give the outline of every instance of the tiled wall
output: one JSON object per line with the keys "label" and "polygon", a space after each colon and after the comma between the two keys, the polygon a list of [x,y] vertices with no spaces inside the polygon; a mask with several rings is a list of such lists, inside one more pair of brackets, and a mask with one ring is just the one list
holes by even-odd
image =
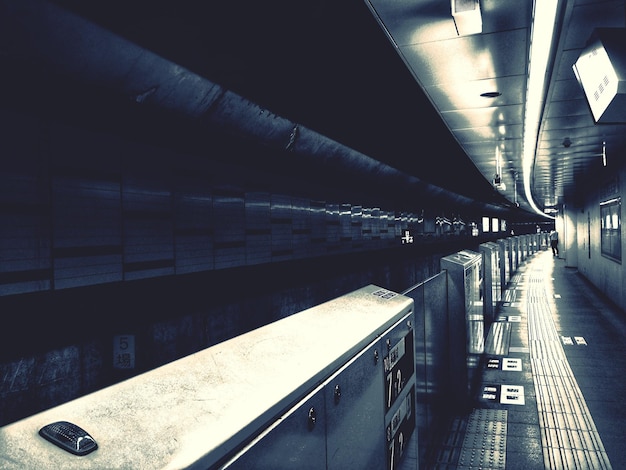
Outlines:
{"label": "tiled wall", "polygon": [[[344,201],[314,199],[267,189],[268,185],[240,184],[263,174],[246,174],[226,165],[217,166],[200,158],[112,137],[108,135],[21,116],[0,114],[0,311],[14,326],[4,319],[0,338],[0,425],[62,402],[172,360],[371,283],[401,289],[438,271],[438,257],[404,249],[401,256],[389,247],[400,248],[402,230],[424,233],[416,215]],[[137,344],[136,368],[121,373],[112,366],[112,337],[119,334],[134,334]]]}
{"label": "tiled wall", "polygon": [[[314,200],[242,187],[216,178],[206,161],[198,168],[189,167],[191,158],[154,147],[112,140],[107,135],[50,125],[47,130],[29,134],[27,125],[20,126],[7,120],[0,144],[3,157],[0,178],[0,296],[165,276],[314,257],[331,254],[376,250],[399,244],[403,228],[419,232],[417,215],[338,201]],[[37,130],[35,123],[30,123],[30,130]]]}
{"label": "tiled wall", "polygon": [[[243,269],[217,270],[207,273],[147,279],[131,282],[45,292],[27,296],[5,296],[0,299],[1,310],[5,318],[3,325],[8,328],[8,316],[13,317],[11,329],[0,332],[2,355],[0,362],[0,426],[158,366],[369,284],[399,287],[432,276],[438,269],[438,256],[403,257],[381,252],[362,257],[353,254],[275,264],[273,270],[264,265]],[[116,370],[112,338],[121,334],[135,337],[135,367],[128,370]]]}

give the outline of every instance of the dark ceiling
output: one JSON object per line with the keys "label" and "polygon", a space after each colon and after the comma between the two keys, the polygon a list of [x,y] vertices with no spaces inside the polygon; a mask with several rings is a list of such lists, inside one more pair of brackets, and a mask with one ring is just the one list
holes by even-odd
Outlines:
{"label": "dark ceiling", "polygon": [[422,180],[471,198],[489,203],[502,204],[506,202],[480,173],[451,135],[441,118],[397,53],[363,0],[320,1],[310,2],[291,0],[176,1],[118,0],[107,1],[55,0],[56,4],[74,12],[137,44],[214,82],[271,111]]}

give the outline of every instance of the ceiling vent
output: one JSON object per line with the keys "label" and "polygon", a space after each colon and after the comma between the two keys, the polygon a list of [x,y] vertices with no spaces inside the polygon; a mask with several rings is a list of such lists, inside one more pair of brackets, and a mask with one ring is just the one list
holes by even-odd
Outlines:
{"label": "ceiling vent", "polygon": [[596,123],[626,123],[626,28],[596,28],[573,66],[574,72],[582,88]]}

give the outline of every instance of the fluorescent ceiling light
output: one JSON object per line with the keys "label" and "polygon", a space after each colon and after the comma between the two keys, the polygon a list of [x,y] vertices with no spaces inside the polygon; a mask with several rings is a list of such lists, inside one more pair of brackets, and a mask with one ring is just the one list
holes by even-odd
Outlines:
{"label": "fluorescent ceiling light", "polygon": [[482,32],[482,20],[479,0],[451,0],[451,10],[457,31],[460,36],[478,34]]}
{"label": "fluorescent ceiling light", "polygon": [[546,92],[546,74],[551,54],[555,23],[559,4],[559,0],[535,0],[533,6],[533,19],[531,29],[529,64],[529,71],[524,119],[523,153],[522,157],[524,190],[528,201],[533,209],[539,214],[546,215],[535,205],[531,191],[531,175],[534,163],[539,127],[541,120]]}

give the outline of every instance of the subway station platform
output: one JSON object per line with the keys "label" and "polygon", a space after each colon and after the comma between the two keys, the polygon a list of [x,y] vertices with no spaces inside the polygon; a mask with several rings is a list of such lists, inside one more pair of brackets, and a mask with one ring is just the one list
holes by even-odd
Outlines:
{"label": "subway station platform", "polygon": [[472,398],[472,408],[467,415],[454,419],[441,445],[432,455],[428,466],[437,470],[466,469],[617,469],[626,467],[626,315],[606,302],[574,268],[567,267],[564,260],[545,250],[535,254],[523,264],[512,278],[503,296],[496,320],[491,326],[485,344],[485,352]]}

